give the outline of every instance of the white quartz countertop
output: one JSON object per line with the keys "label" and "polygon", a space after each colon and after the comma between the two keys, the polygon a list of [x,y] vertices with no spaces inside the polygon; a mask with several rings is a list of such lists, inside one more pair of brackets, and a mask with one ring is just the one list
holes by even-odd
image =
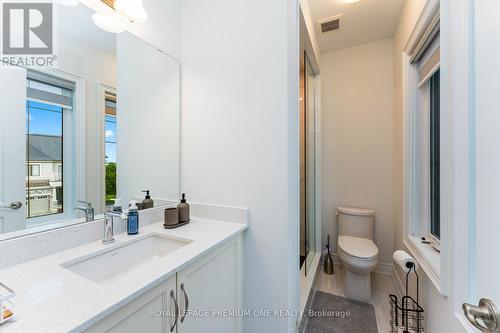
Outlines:
{"label": "white quartz countertop", "polygon": [[[138,236],[130,236],[125,233],[115,235],[115,243],[105,246],[101,240],[4,269],[0,271],[0,280],[16,292],[16,296],[13,300],[15,313],[17,320],[0,326],[0,332],[33,333],[79,332],[84,330],[149,290],[163,282],[207,252],[240,233],[247,228],[246,224],[226,222],[197,218],[192,218],[189,224],[175,229],[165,230],[161,222],[142,227]],[[159,233],[176,238],[188,240],[192,242],[154,261],[148,261],[133,268],[109,283],[97,283],[82,277],[62,267],[61,264],[104,249],[109,248],[151,233]]]}

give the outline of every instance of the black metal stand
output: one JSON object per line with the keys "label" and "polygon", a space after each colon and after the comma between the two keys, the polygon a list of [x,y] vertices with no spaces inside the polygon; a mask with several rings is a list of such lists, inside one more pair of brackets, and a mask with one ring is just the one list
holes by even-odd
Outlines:
{"label": "black metal stand", "polygon": [[[408,271],[406,274],[405,289],[405,296],[402,297],[401,304],[399,304],[397,296],[393,295],[390,295],[391,321],[390,319],[391,333],[395,333],[400,332],[401,328],[403,333],[409,333],[413,332],[418,333],[424,332],[423,323],[423,309],[419,304],[419,278],[414,265],[411,263],[407,263]],[[416,302],[409,294],[409,276],[412,271],[412,269],[416,277]]]}

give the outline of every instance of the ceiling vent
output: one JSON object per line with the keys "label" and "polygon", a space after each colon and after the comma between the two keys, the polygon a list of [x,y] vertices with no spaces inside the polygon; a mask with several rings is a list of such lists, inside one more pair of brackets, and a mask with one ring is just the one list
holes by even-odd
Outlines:
{"label": "ceiling vent", "polygon": [[340,30],[341,26],[341,19],[343,16],[343,14],[339,14],[341,15],[338,15],[322,19],[318,21],[320,24],[322,33],[326,33],[327,32]]}

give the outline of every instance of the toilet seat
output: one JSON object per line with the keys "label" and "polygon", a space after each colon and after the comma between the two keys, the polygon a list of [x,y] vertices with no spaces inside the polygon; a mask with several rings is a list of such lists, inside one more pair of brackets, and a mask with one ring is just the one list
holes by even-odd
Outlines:
{"label": "toilet seat", "polygon": [[338,243],[338,250],[342,252],[346,255],[353,258],[353,259],[371,261],[377,259],[378,253],[378,248],[372,240],[363,238],[344,236],[339,236]]}

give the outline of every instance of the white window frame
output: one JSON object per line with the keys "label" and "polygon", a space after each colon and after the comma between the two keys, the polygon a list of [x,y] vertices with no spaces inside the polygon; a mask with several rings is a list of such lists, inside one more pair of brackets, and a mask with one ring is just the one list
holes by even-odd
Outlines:
{"label": "white window frame", "polygon": [[85,148],[86,150],[85,140],[86,118],[85,120],[86,79],[54,68],[45,68],[36,71],[75,83],[75,89],[73,93],[73,110],[64,110],[63,119],[63,172],[64,176],[63,185],[63,198],[64,212],[60,214],[53,214],[34,218],[26,219],[26,228],[36,228],[53,224],[59,224],[75,220],[76,214],[74,209],[78,200],[85,200],[85,170]]}
{"label": "white window frame", "polygon": [[437,277],[433,275],[426,263],[425,255],[419,255],[419,248],[413,246],[409,239],[411,204],[411,194],[408,190],[411,180],[409,166],[411,154],[407,147],[412,138],[407,125],[411,122],[410,112],[413,102],[413,95],[409,93],[407,82],[412,73],[409,69],[409,60],[406,52],[403,56],[403,95],[404,100],[403,119],[403,212],[403,242],[419,262],[422,268],[433,284],[443,296],[447,296],[450,307],[442,308],[446,312],[451,311],[457,324],[469,332],[471,327],[462,310],[463,301],[476,302],[477,298],[474,292],[474,266],[475,254],[473,245],[475,220],[475,151],[474,66],[475,54],[474,35],[475,5],[473,0],[428,0],[414,31],[408,42],[408,50],[435,11],[440,11],[441,67],[441,143],[443,148],[441,152],[441,252],[439,257],[440,271]]}
{"label": "white window frame", "polygon": [[[430,143],[430,81],[431,77],[440,69],[440,63],[438,63],[426,77],[419,84],[419,88],[421,89],[422,97],[422,104],[419,109],[424,112],[427,122],[424,134],[426,142],[428,142],[424,149],[425,153],[426,169],[427,177],[425,178],[426,188],[421,195],[426,196],[427,211],[426,214],[428,218],[428,221],[423,220],[419,234],[421,237],[425,237],[427,241],[431,242],[432,247],[440,248],[440,240],[431,233],[431,213],[430,180]],[[440,148],[441,154],[446,149],[442,143],[440,143]],[[442,183],[442,179],[440,179],[441,185]]]}
{"label": "white window frame", "polygon": [[[441,294],[447,295],[445,282],[448,270],[448,264],[446,260],[448,255],[447,246],[448,242],[447,223],[450,187],[447,181],[448,149],[447,138],[448,118],[446,114],[446,91],[443,87],[445,80],[443,76],[443,62],[441,58],[441,103],[440,136],[441,154],[440,162],[441,170],[441,216],[440,220],[441,240],[439,241],[434,237],[430,237],[430,186],[429,167],[430,157],[428,153],[430,137],[429,126],[429,98],[428,77],[420,83],[418,64],[413,64],[412,59],[418,51],[422,49],[422,43],[427,34],[440,19],[440,0],[429,0],[426,5],[409,39],[402,56],[403,72],[403,227],[402,234],[403,243],[409,251],[417,260],[432,283]],[[425,244],[421,242],[421,237],[429,238],[440,246],[441,252],[436,251],[431,244]]]}

